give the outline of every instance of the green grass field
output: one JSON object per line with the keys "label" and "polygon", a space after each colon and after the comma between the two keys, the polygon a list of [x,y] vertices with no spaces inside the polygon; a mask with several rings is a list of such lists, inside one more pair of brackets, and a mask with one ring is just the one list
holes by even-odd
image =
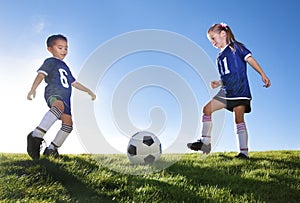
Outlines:
{"label": "green grass field", "polygon": [[[215,153],[205,156],[196,153],[181,155],[181,159],[162,170],[155,170],[155,166],[133,166],[129,164],[127,158],[121,155],[100,155],[96,157],[89,155],[64,155],[57,159],[51,158],[43,158],[35,163],[25,154],[0,154],[0,202],[139,202],[260,202],[300,202],[300,151],[269,151],[267,152],[250,152],[251,160],[243,160],[233,159],[234,153]],[[168,164],[174,155],[164,155],[159,164]],[[145,172],[140,175],[133,175],[135,170]],[[121,167],[127,169],[127,174],[120,172]]]}

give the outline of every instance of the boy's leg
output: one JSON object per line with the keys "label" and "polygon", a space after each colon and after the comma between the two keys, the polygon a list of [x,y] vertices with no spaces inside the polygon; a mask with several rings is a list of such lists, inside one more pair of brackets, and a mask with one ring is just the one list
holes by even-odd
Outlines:
{"label": "boy's leg", "polygon": [[57,149],[62,146],[62,145],[68,136],[72,131],[73,129],[72,124],[72,120],[71,115],[63,114],[61,118],[62,118],[62,126],[59,131],[58,131],[56,136],[49,146],[45,149],[44,154],[47,155],[53,155],[57,156],[58,154],[58,153]]}
{"label": "boy's leg", "polygon": [[52,106],[49,111],[45,114],[39,125],[35,128],[32,134],[33,137],[36,137],[43,138],[44,135],[55,122],[56,121],[61,118],[62,112],[61,110],[54,106]]}
{"label": "boy's leg", "polygon": [[[246,125],[244,119],[245,106],[238,106],[233,109],[235,118],[236,128],[237,140],[239,152],[239,157],[242,156],[246,158],[248,158],[248,134]],[[244,155],[246,156],[243,156]]]}
{"label": "boy's leg", "polygon": [[43,138],[44,135],[57,120],[60,119],[64,110],[64,106],[63,102],[56,97],[55,96],[51,96],[47,103],[50,107],[50,110],[46,113],[41,122],[35,130],[33,131],[32,136],[35,137]]}
{"label": "boy's leg", "polygon": [[53,106],[50,109],[45,115],[39,125],[35,128],[33,132],[29,133],[27,137],[27,151],[29,155],[32,159],[39,159],[40,155],[40,146],[42,143],[43,137],[44,135],[54,123],[56,121],[61,117],[62,113],[59,109]]}

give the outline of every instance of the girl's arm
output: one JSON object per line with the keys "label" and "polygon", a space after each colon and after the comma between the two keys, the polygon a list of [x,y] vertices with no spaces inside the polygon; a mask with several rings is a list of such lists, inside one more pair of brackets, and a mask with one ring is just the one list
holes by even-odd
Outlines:
{"label": "girl's arm", "polygon": [[36,90],[37,88],[43,80],[45,77],[46,76],[42,73],[38,73],[35,79],[29,92],[27,95],[27,99],[29,100],[33,100],[31,99],[35,98],[36,94]]}
{"label": "girl's arm", "polygon": [[89,89],[77,81],[76,80],[73,84],[72,82],[72,86],[77,89],[83,91],[87,93],[91,96],[92,100],[95,100],[96,99],[96,95]]}
{"label": "girl's arm", "polygon": [[253,68],[255,70],[260,74],[265,85],[263,86],[267,88],[270,87],[271,83],[270,84],[270,79],[268,78],[259,64],[252,56],[248,57],[246,60]]}
{"label": "girl's arm", "polygon": [[210,83],[211,87],[212,88],[214,89],[220,86],[222,86],[222,81],[220,80],[216,80],[218,81],[211,81],[211,85]]}

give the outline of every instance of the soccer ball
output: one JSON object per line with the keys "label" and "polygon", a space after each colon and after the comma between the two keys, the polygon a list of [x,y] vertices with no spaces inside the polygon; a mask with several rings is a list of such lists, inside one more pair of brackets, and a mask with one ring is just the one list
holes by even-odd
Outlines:
{"label": "soccer ball", "polygon": [[159,159],[161,155],[162,151],[161,147],[161,143],[158,138],[158,137],[153,134],[153,133],[145,131],[140,131],[142,132],[138,132],[132,136],[132,137],[129,141],[127,149],[127,155],[129,159],[130,162],[134,164],[151,164]]}

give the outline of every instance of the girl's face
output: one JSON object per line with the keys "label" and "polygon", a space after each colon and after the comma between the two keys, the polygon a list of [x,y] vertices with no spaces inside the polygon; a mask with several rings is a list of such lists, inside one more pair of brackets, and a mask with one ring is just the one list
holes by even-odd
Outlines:
{"label": "girl's face", "polygon": [[211,31],[211,32],[208,33],[207,36],[212,45],[216,48],[222,49],[223,48],[227,45],[226,41],[227,33],[224,31],[219,32],[221,33]]}
{"label": "girl's face", "polygon": [[61,39],[57,39],[56,41],[55,39],[55,42],[53,46],[49,47],[48,46],[48,51],[55,57],[61,60],[63,60],[66,56],[68,53],[68,46],[67,41]]}

